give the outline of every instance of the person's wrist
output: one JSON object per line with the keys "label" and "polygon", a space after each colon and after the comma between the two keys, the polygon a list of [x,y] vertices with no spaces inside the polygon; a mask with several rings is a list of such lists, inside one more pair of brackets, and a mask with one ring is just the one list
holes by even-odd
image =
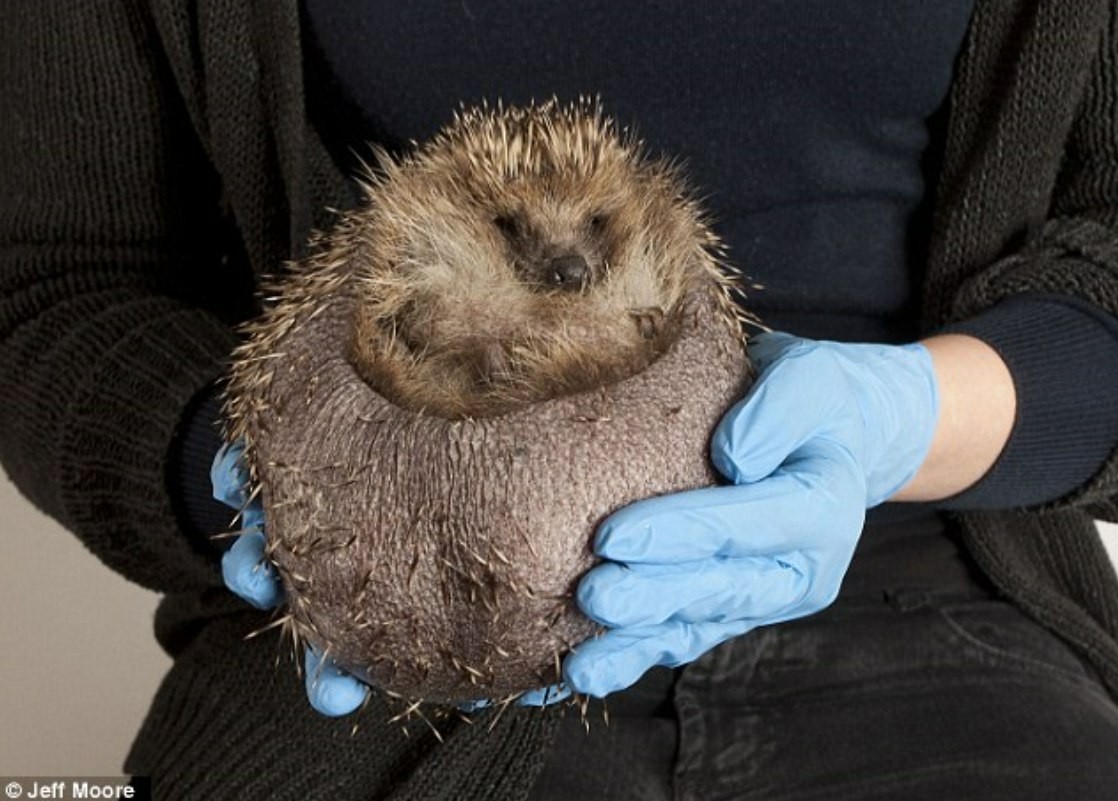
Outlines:
{"label": "person's wrist", "polygon": [[[868,361],[863,364],[864,402],[860,404],[869,428],[874,429],[868,438],[875,452],[867,462],[867,509],[893,498],[913,481],[930,453],[939,419],[941,402],[939,382],[935,371],[933,354],[922,341],[898,346],[868,345],[878,352],[879,363]],[[873,397],[879,393],[881,400]]]}
{"label": "person's wrist", "polygon": [[913,477],[892,496],[889,500],[922,502],[939,500],[954,495],[979,481],[996,461],[1009,437],[1016,414],[1016,395],[1013,380],[1006,365],[996,351],[983,341],[965,334],[945,334],[929,338],[921,343],[930,355],[940,396],[939,413],[931,443],[926,455]]}

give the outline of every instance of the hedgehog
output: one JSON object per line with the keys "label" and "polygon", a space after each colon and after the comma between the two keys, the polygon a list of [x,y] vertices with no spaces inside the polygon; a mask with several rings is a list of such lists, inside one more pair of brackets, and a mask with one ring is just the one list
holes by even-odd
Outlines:
{"label": "hedgehog", "polygon": [[591,101],[551,102],[463,109],[434,138],[399,157],[377,152],[377,166],[361,178],[365,199],[314,240],[310,257],[291,264],[272,284],[264,313],[244,327],[245,341],[234,353],[225,391],[225,437],[244,442],[252,489],[264,504],[267,553],[287,590],[283,624],[295,642],[309,642],[377,689],[410,700],[451,706],[476,698],[505,699],[559,681],[561,656],[600,630],[572,602],[577,579],[593,564],[592,533],[605,516],[633,500],[716,483],[706,450],[711,429],[752,380],[739,306],[731,295],[741,284],[676,165],[650,157]]}
{"label": "hedgehog", "polygon": [[354,359],[363,377],[400,406],[446,417],[489,416],[529,403],[589,389],[639,372],[660,355],[673,336],[674,316],[684,295],[702,284],[724,282],[728,275],[715,257],[721,247],[688,194],[677,168],[642,156],[633,137],[623,138],[599,109],[586,103],[565,107],[553,102],[539,106],[466,110],[422,148],[397,161],[379,152],[380,169],[365,182],[369,212],[353,228],[362,264]]}

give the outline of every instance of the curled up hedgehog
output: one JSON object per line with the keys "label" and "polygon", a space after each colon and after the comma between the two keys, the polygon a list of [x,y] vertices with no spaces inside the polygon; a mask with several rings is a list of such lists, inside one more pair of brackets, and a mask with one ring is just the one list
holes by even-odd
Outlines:
{"label": "curled up hedgehog", "polygon": [[590,549],[594,528],[607,514],[636,499],[715,483],[707,454],[709,433],[727,407],[744,393],[750,373],[731,279],[719,260],[720,246],[672,165],[648,158],[593,103],[463,110],[439,135],[398,160],[381,155],[379,168],[366,179],[364,202],[318,239],[313,256],[289,267],[264,314],[247,327],[248,340],[235,353],[226,394],[227,439],[243,439],[252,482],[263,498],[269,556],[286,586],[289,630],[376,687],[410,699],[452,704],[476,698],[504,698],[557,682],[560,658],[597,629],[573,604],[574,584],[595,561]]}

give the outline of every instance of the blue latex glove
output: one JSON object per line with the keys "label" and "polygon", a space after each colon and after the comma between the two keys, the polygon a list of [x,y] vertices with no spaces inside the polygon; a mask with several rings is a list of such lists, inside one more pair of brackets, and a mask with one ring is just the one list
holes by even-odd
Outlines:
{"label": "blue latex glove", "polygon": [[564,678],[576,691],[599,697],[632,685],[652,665],[675,666],[688,663],[722,642],[754,628],[815,613],[834,601],[863,527],[865,510],[886,500],[913,477],[930,448],[938,416],[938,392],[930,354],[923,346],[849,345],[800,339],[784,334],[764,334],[752,341],[749,351],[761,374],[745,399],[731,408],[716,428],[711,441],[712,464],[735,485],[706,488],[639,501],[609,516],[596,532],[595,552],[607,561],[588,572],[579,585],[576,599],[586,615],[609,628],[602,636],[585,641],[564,662]]}
{"label": "blue latex glove", "polygon": [[[223,580],[229,589],[258,609],[271,609],[283,602],[284,594],[282,584],[272,564],[265,556],[264,515],[259,498],[247,503],[248,472],[242,461],[243,443],[225,444],[216,455],[211,468],[211,482],[215,499],[241,512],[242,532],[222,558]],[[317,649],[308,646],[304,654],[304,681],[310,705],[319,713],[333,717],[352,713],[363,703],[369,691],[368,686],[343,670],[328,656],[324,659]],[[517,700],[518,705],[543,706],[558,702],[572,693],[564,684],[525,692]],[[492,704],[486,698],[461,704],[462,711],[476,711]]]}

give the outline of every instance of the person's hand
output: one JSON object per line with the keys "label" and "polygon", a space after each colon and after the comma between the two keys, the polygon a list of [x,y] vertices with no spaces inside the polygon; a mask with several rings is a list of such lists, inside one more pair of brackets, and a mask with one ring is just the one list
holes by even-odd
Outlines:
{"label": "person's hand", "polygon": [[685,665],[722,642],[754,628],[811,614],[833,602],[862,530],[866,509],[885,501],[913,477],[929,451],[937,421],[939,396],[931,358],[924,346],[848,345],[799,339],[782,333],[757,336],[749,351],[761,375],[744,400],[732,407],[715,429],[711,442],[712,463],[734,486],[712,487],[638,501],[607,517],[596,533],[594,549],[606,561],[588,572],[578,585],[577,600],[585,615],[609,628],[604,634],[581,643],[564,661],[564,678],[575,691],[600,697],[632,685],[649,667]]}
{"label": "person's hand", "polygon": [[[248,473],[243,462],[243,443],[225,444],[216,455],[211,468],[211,480],[214,498],[240,512],[241,532],[222,559],[222,575],[227,588],[256,608],[266,610],[277,606],[284,601],[283,586],[272,564],[265,555],[264,514],[260,498],[248,499]],[[326,716],[341,716],[352,713],[363,703],[370,688],[357,678],[340,668],[328,655],[324,656],[315,647],[307,646],[304,655],[304,681],[309,702],[316,711]],[[546,706],[567,698],[571,693],[569,688],[560,684],[525,692],[515,702],[524,706]],[[458,705],[462,711],[471,712],[490,706],[493,702],[487,699],[477,699]]]}
{"label": "person's hand", "polygon": [[258,609],[265,610],[279,605],[283,599],[282,587],[272,565],[264,556],[263,511],[260,500],[247,498],[248,474],[242,460],[243,444],[224,444],[213,459],[210,475],[213,496],[216,500],[238,511],[241,532],[222,559],[223,579],[229,589]]}
{"label": "person's hand", "polygon": [[[242,531],[222,559],[223,580],[230,590],[256,608],[263,610],[274,608],[284,601],[282,584],[272,564],[265,555],[264,514],[260,500],[247,498],[248,474],[242,459],[244,449],[242,443],[224,444],[215,457],[211,469],[211,482],[215,499],[239,511]],[[339,716],[351,713],[363,703],[368,693],[368,686],[341,670],[328,656],[324,659],[316,649],[309,647],[304,652],[304,680],[310,706],[325,716]]]}

